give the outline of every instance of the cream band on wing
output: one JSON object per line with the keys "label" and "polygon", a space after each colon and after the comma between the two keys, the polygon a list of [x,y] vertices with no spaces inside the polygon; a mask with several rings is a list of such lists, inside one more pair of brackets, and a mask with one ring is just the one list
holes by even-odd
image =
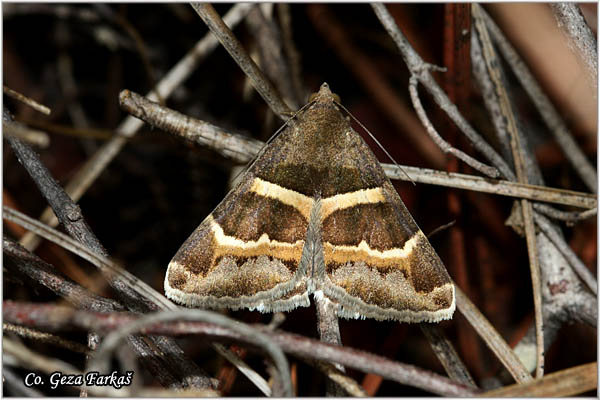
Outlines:
{"label": "cream band on wing", "polygon": [[378,188],[364,189],[351,192],[335,195],[321,200],[321,219],[322,221],[328,216],[334,212],[343,209],[352,207],[361,204],[372,204],[386,201],[381,187],[376,187]]}
{"label": "cream band on wing", "polygon": [[376,249],[371,249],[364,239],[357,246],[339,245],[333,245],[327,242],[323,243],[324,256],[326,264],[332,262],[342,264],[351,261],[361,260],[377,265],[386,264],[395,259],[403,259],[407,258],[411,255],[414,248],[424,235],[420,230],[404,243],[403,248],[396,248],[380,251]]}
{"label": "cream band on wing", "polygon": [[270,239],[268,235],[264,233],[255,241],[247,241],[226,235],[220,225],[209,216],[210,226],[215,239],[214,254],[214,259],[220,256],[227,255],[247,257],[253,257],[263,255],[289,260],[300,260],[304,244],[304,240],[299,240],[293,243],[282,242]]}
{"label": "cream band on wing", "polygon": [[287,205],[294,207],[308,220],[310,217],[310,212],[313,205],[314,201],[311,197],[302,194],[290,189],[285,188],[279,185],[261,179],[256,176],[250,189],[250,191],[262,196],[276,199]]}

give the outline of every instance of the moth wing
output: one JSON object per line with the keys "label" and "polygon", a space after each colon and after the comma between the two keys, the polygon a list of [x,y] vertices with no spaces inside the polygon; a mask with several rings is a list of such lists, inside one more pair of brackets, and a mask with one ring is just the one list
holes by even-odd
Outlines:
{"label": "moth wing", "polygon": [[284,203],[278,197],[284,189],[256,177],[251,170],[242,177],[240,184],[226,196],[216,208],[198,227],[184,243],[170,262],[165,279],[165,292],[168,298],[191,307],[214,308],[243,308],[256,309],[263,312],[288,311],[300,306],[309,306],[309,300],[306,291],[306,273],[300,270],[299,265],[308,223],[307,218],[299,208]]}
{"label": "moth wing", "polygon": [[321,222],[324,262],[324,294],[332,300],[340,304],[339,316],[350,318],[368,317],[381,320],[390,319],[408,322],[435,322],[452,317],[455,307],[454,287],[443,264],[425,236],[415,222],[381,167],[375,156],[359,135],[347,127],[346,136],[353,145],[339,151],[348,157],[343,160],[345,170],[356,169],[358,178],[364,184],[361,189],[335,195],[321,200]]}

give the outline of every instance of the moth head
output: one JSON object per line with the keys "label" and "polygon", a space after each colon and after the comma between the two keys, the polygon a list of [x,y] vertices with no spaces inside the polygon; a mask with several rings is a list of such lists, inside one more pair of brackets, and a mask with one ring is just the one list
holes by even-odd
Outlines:
{"label": "moth head", "polygon": [[309,103],[318,102],[330,102],[332,101],[336,103],[340,103],[341,101],[340,97],[336,93],[332,93],[327,83],[323,83],[317,93],[313,93],[309,98]]}

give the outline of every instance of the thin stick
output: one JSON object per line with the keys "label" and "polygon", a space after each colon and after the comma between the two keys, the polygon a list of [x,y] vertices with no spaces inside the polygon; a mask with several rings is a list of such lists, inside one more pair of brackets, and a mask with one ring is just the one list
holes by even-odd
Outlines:
{"label": "thin stick", "polygon": [[597,376],[598,366],[596,362],[593,362],[555,372],[547,375],[540,379],[523,384],[518,384],[507,386],[482,393],[478,396],[489,398],[500,398],[507,397],[518,398],[529,397],[533,398],[554,397],[570,397],[580,395],[593,390],[597,389]]}
{"label": "thin stick", "polygon": [[[63,373],[63,375],[82,375],[82,372],[72,365],[60,360],[49,358],[39,353],[34,352],[23,345],[15,342],[7,338],[3,338],[3,350],[5,354],[9,354],[21,362],[21,366],[49,374],[58,371]],[[95,385],[91,386],[83,385],[90,394],[102,397],[151,397],[155,396],[166,397],[178,397],[187,395],[193,397],[216,397],[220,394],[210,389],[195,389],[178,391],[172,390],[162,390],[155,388],[147,390],[132,391],[126,386],[116,389],[109,385],[105,386]]]}
{"label": "thin stick", "polygon": [[[320,293],[315,293],[314,298],[316,308],[317,320],[317,328],[321,342],[333,344],[340,346],[342,345],[339,327],[339,322],[337,314],[337,309],[338,305],[326,298]],[[344,396],[345,392],[333,381],[328,378],[326,385],[326,393],[327,397],[337,397]],[[337,369],[339,373],[345,373],[344,369],[341,365],[337,364],[332,366],[333,368]]]}
{"label": "thin stick", "polygon": [[279,3],[276,5],[280,24],[282,36],[282,44],[289,63],[292,87],[300,105],[307,97],[306,92],[302,83],[301,66],[300,57],[293,40],[292,24],[289,4],[285,3]]}
{"label": "thin stick", "polygon": [[[474,395],[477,391],[442,376],[414,366],[398,362],[360,350],[325,343],[298,335],[272,330],[267,326],[253,325],[268,337],[270,341],[279,346],[286,352],[298,357],[340,364],[363,372],[376,374],[399,383],[423,389],[433,393],[456,397],[465,397]],[[3,301],[3,318],[8,322],[52,330],[76,327],[104,331],[114,330],[131,323],[138,316],[127,313],[96,313],[52,305]],[[168,324],[160,323],[145,327],[144,332],[153,335],[179,335],[202,334],[222,341],[247,340],[236,331],[208,323],[192,322],[173,322]],[[34,308],[35,321],[25,317],[32,314]]]}
{"label": "thin stick", "polygon": [[3,323],[3,329],[4,333],[13,333],[19,336],[41,342],[45,343],[49,343],[77,353],[87,354],[90,350],[88,347],[79,343],[64,339],[55,335],[16,325],[8,323]]}
{"label": "thin stick", "polygon": [[[444,153],[451,154],[476,170],[481,172],[486,175],[494,178],[498,176],[498,171],[494,168],[478,161],[477,160],[451,145],[440,136],[429,120],[420,100],[417,87],[418,85],[418,79],[416,75],[412,75],[409,80],[409,91],[412,102],[419,118],[432,139]],[[431,68],[434,66],[429,66],[426,68]]]}
{"label": "thin stick", "polygon": [[[503,77],[499,62],[492,45],[484,22],[480,14],[480,7],[474,3],[472,10],[475,26],[482,44],[482,51],[489,75],[494,85],[502,114],[506,119],[507,125],[506,127],[510,135],[510,142],[518,182],[527,184],[528,180],[525,164],[525,156],[521,139],[521,133],[518,131],[512,106],[503,83]],[[544,346],[541,283],[539,261],[532,205],[528,200],[522,199],[520,203],[523,216],[532,282],[535,313],[537,353],[536,378],[542,378],[544,369]]]}
{"label": "thin stick", "polygon": [[271,387],[267,383],[260,375],[253,370],[242,360],[234,353],[221,344],[219,343],[213,343],[213,347],[217,350],[218,353],[226,359],[232,364],[241,372],[250,379],[261,392],[270,398],[272,395]]}
{"label": "thin stick", "polygon": [[37,111],[42,113],[46,115],[51,115],[51,110],[47,107],[20,93],[7,87],[8,86],[3,86],[3,90],[4,94],[17,100],[29,106]]}
{"label": "thin stick", "polygon": [[[427,65],[413,48],[404,36],[383,4],[377,3],[372,6],[378,18],[398,47],[402,54],[403,58],[411,72],[418,80],[430,93],[436,102],[447,114],[473,144],[473,146],[487,158],[505,177],[511,179],[514,175],[508,166],[498,153],[488,144],[479,135],[464,118],[460,113],[455,105],[449,100],[447,96],[435,81],[432,76]],[[497,177],[496,173],[491,177]]]}
{"label": "thin stick", "polygon": [[567,158],[586,185],[594,192],[598,191],[597,183],[598,177],[596,170],[579,147],[573,137],[562,118],[540,86],[534,76],[499,28],[482,7],[476,5],[472,7],[478,7],[494,42],[498,47],[503,56],[514,72],[517,78],[536,107]]}
{"label": "thin stick", "polygon": [[178,320],[207,322],[217,326],[226,328],[238,333],[248,343],[253,344],[265,350],[274,362],[278,372],[278,380],[283,388],[283,393],[274,393],[275,396],[292,396],[292,388],[288,363],[280,347],[272,342],[265,334],[244,324],[219,314],[198,309],[179,309],[160,312],[144,316],[133,323],[127,324],[118,330],[109,334],[102,342],[88,366],[86,371],[106,371],[109,366],[110,355],[126,337],[141,330],[150,325],[157,323]]}
{"label": "thin stick", "polygon": [[[175,310],[179,308],[148,285],[121,267],[104,256],[94,253],[84,246],[69,237],[38,221],[34,220],[19,212],[4,206],[3,209],[3,218],[10,220],[30,230],[35,230],[36,234],[54,242],[71,251],[95,265],[109,277],[113,276],[117,278],[124,288],[138,293],[140,300],[148,302],[156,308],[164,310]],[[245,374],[248,378],[258,386],[262,385],[261,381],[256,382],[257,375],[246,374],[246,371],[242,367],[241,372]],[[193,379],[195,376],[186,376],[185,379]],[[171,351],[177,351],[177,347],[173,347]],[[192,365],[188,365],[187,368],[192,367]]]}
{"label": "thin stick", "polygon": [[477,385],[466,367],[460,358],[452,344],[436,324],[424,323],[420,323],[419,326],[425,335],[437,357],[440,361],[450,378],[467,386],[477,389]]}
{"label": "thin stick", "polygon": [[589,82],[597,88],[598,67],[597,48],[597,41],[596,36],[585,21],[578,4],[574,3],[550,3],[550,6],[559,25],[568,37],[573,47],[577,49],[577,53],[584,62],[588,70]]}
{"label": "thin stick", "polygon": [[[121,106],[126,110],[149,124],[184,137],[197,143],[205,145],[225,156],[233,159],[243,164],[253,159],[264,146],[264,142],[232,133],[203,121],[194,119],[183,115],[171,109],[159,105],[131,91],[123,91],[120,95]],[[597,197],[594,195],[562,189],[526,184],[504,180],[499,180],[464,174],[448,172],[402,165],[382,163],[383,170],[389,178],[408,181],[413,178],[415,182],[469,190],[566,205],[590,209],[597,207]]]}
{"label": "thin stick", "polygon": [[7,137],[8,141],[20,162],[25,168],[48,203],[63,225],[70,235],[94,251],[101,254],[106,255],[106,251],[92,232],[85,220],[78,205],[74,203],[60,186],[52,177],[49,171],[41,161],[36,153],[27,145],[15,138]]}
{"label": "thin stick", "polygon": [[76,307],[96,311],[106,311],[124,310],[124,307],[116,301],[99,296],[88,290],[64,276],[51,265],[10,239],[5,236],[3,239],[3,252],[7,260],[13,261],[5,263],[4,267],[11,273],[17,273],[26,276],[33,281],[46,287],[72,304]]}
{"label": "thin stick", "polygon": [[455,283],[456,304],[458,309],[482,338],[486,344],[498,358],[507,369],[516,382],[521,383],[527,382],[533,379],[514,352],[493,326],[486,318],[468,298]]}
{"label": "thin stick", "polygon": [[265,16],[262,7],[254,7],[245,20],[246,24],[255,38],[255,41],[258,52],[261,67],[265,74],[276,86],[279,90],[285,103],[289,105],[291,109],[297,110],[305,100],[296,97],[292,82],[291,71],[288,64],[288,60],[283,56],[283,47],[280,33],[278,27],[274,22],[272,15]]}
{"label": "thin stick", "polygon": [[588,209],[588,210],[580,212],[571,212],[558,210],[554,208],[544,204],[533,204],[533,208],[540,213],[554,219],[565,221],[572,224],[572,223],[583,220],[595,216],[597,213],[597,208]]}
{"label": "thin stick", "polygon": [[[25,275],[35,282],[45,286],[77,307],[86,310],[108,312],[108,311],[125,310],[124,306],[113,300],[99,296],[82,287],[61,274],[52,266],[10,239],[4,237],[3,244],[3,251],[7,259],[12,260],[4,265],[9,271]],[[142,363],[157,379],[163,385],[173,387],[183,387],[179,382],[180,378],[172,374],[169,368],[165,368],[165,358],[159,358],[152,348],[139,336],[129,336],[129,343],[139,356]],[[165,352],[173,353],[175,347],[164,347]],[[179,361],[178,365],[184,367],[185,363]],[[196,387],[202,387],[199,383]]]}
{"label": "thin stick", "polygon": [[257,155],[265,143],[254,139],[240,135],[235,135],[224,131],[220,128],[207,122],[195,119],[162,106],[128,90],[123,90],[119,95],[120,106],[129,113],[147,122],[151,125],[195,142],[200,145],[206,146],[235,161],[243,163],[249,161],[249,155]]}
{"label": "thin stick", "polygon": [[598,290],[597,280],[585,265],[573,251],[570,247],[552,226],[551,222],[545,217],[537,213],[534,217],[536,223],[544,233],[554,244],[568,261],[572,268],[581,279],[590,289],[595,294],[597,294]]}
{"label": "thin stick", "polygon": [[[368,396],[362,386],[344,372],[342,372],[331,364],[323,362],[313,362],[307,359],[303,360],[320,371],[338,387],[344,389],[339,396],[342,397],[368,397]],[[333,397],[333,395],[328,395],[328,397]]]}
{"label": "thin stick", "polygon": [[[117,135],[104,145],[89,159],[84,164],[66,186],[65,190],[72,200],[77,202],[119,152],[129,139],[134,136],[143,125],[142,121],[129,115],[116,129]],[[157,101],[156,93],[165,100],[190,76],[202,60],[213,50],[218,46],[218,40],[209,32],[164,76],[153,90],[146,95],[150,100]],[[248,3],[241,3],[233,6],[224,17],[225,23],[232,27],[236,25],[242,20],[253,5]],[[40,240],[32,234],[28,234],[19,241],[23,246],[31,250],[36,248]],[[53,227],[58,224],[58,220],[54,217],[49,207],[40,216],[41,221]]]}
{"label": "thin stick", "polygon": [[48,135],[46,132],[32,129],[17,123],[9,121],[3,121],[2,124],[3,134],[6,136],[11,136],[21,140],[29,144],[43,148],[49,147],[50,140]]}
{"label": "thin stick", "polygon": [[253,86],[273,111],[277,115],[283,120],[293,112],[283,101],[277,91],[250,57],[244,49],[242,45],[214,9],[209,3],[191,3],[194,9],[225,48],[250,80]]}
{"label": "thin stick", "polygon": [[117,277],[121,280],[122,284],[138,295],[146,299],[147,303],[153,304],[162,309],[167,309],[174,310],[178,307],[148,285],[106,257],[92,251],[66,235],[51,228],[44,224],[8,207],[3,206],[3,218],[14,222],[24,227],[29,230],[35,230],[37,234],[80,256],[97,267],[113,280]]}
{"label": "thin stick", "polygon": [[[472,175],[435,170],[402,165],[401,168],[407,172],[415,182],[455,188],[506,196],[573,206],[588,209],[597,208],[597,199],[595,195],[563,189],[521,183],[503,180],[484,178]],[[395,165],[382,163],[386,175],[391,179],[407,180]]]}

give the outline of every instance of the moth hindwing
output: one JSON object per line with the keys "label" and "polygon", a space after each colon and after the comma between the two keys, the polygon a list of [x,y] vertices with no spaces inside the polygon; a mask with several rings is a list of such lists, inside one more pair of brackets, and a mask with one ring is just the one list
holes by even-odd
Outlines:
{"label": "moth hindwing", "polygon": [[256,309],[263,312],[287,311],[309,304],[309,294],[318,291],[339,305],[338,315],[348,318],[392,319],[409,322],[434,322],[451,318],[455,308],[454,288],[444,266],[425,236],[416,224],[370,149],[340,111],[327,84],[323,84],[310,105],[296,116],[262,153],[240,179],[239,183],[189,237],[170,262],[165,279],[166,297],[187,306],[209,308]]}

